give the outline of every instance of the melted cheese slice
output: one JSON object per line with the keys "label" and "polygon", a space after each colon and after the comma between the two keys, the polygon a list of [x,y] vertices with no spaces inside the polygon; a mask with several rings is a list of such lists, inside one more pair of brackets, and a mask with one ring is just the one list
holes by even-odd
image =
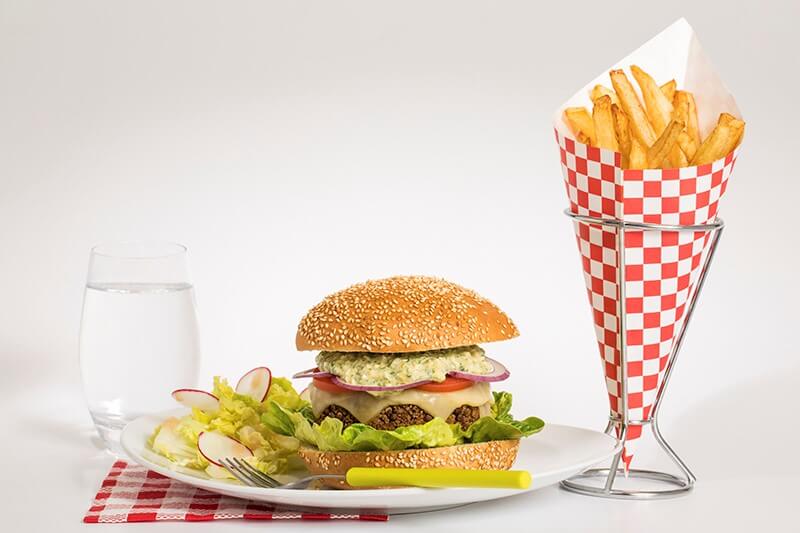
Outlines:
{"label": "melted cheese slice", "polygon": [[489,383],[477,383],[471,387],[457,391],[440,393],[428,392],[417,389],[409,389],[377,397],[371,395],[365,392],[356,391],[340,393],[333,393],[324,391],[317,388],[312,384],[308,388],[310,399],[315,417],[319,417],[326,407],[334,404],[346,409],[358,420],[365,423],[373,418],[386,407],[393,405],[410,404],[418,406],[433,416],[445,419],[458,407],[463,405],[478,406],[480,416],[489,416],[492,399]]}

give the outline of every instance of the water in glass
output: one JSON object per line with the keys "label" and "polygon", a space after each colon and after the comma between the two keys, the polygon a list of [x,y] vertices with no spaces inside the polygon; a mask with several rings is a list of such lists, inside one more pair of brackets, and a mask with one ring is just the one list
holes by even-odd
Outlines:
{"label": "water in glass", "polygon": [[[80,340],[80,360],[85,394],[91,416],[102,439],[110,451],[120,454],[119,434],[126,423],[139,416],[175,406],[169,393],[176,388],[194,386],[197,380],[200,350],[194,291],[186,276],[163,271],[163,281],[159,281],[159,265],[138,256],[123,268],[115,268],[113,274],[93,275],[91,267],[85,294]],[[109,258],[92,260],[96,264]]]}

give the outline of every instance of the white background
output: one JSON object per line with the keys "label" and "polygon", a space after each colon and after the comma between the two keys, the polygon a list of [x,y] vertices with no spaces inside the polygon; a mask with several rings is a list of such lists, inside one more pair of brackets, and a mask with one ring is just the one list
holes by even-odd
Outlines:
{"label": "white background", "polygon": [[[552,490],[499,503],[414,518],[398,518],[379,528],[448,527],[466,530],[525,520],[549,530],[606,527],[612,530],[789,527],[786,501],[798,473],[796,408],[799,366],[794,335],[798,318],[796,203],[799,192],[797,170],[797,10],[797,2],[617,2],[399,2],[1,1],[0,12],[0,384],[8,399],[0,455],[3,482],[16,484],[0,501],[4,523],[76,528],[108,462],[97,455],[80,391],[76,340],[89,248],[101,240],[170,239],[188,245],[201,318],[204,382],[216,373],[232,377],[263,363],[282,375],[311,365],[313,354],[294,351],[294,330],[302,314],[325,294],[366,278],[412,272],[439,275],[480,291],[506,310],[523,332],[518,340],[490,346],[490,353],[510,366],[517,413],[535,414],[554,422],[601,428],[607,411],[603,379],[571,224],[561,213],[566,202],[551,124],[552,111],[590,78],[678,18],[686,15],[737,101],[748,123],[745,143],[721,210],[728,226],[690,330],[663,413],[663,431],[700,478],[695,494],[679,500],[644,505],[592,500]],[[640,446],[638,466],[659,465],[648,445]],[[45,482],[58,488],[40,499]]]}

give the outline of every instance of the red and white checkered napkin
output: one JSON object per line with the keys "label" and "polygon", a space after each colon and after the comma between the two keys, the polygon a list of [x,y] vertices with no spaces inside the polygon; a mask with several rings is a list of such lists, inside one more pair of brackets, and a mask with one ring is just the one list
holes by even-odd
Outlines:
{"label": "red and white checkered napkin", "polygon": [[387,521],[387,515],[371,514],[346,514],[308,513],[276,508],[268,504],[243,500],[206,491],[168,478],[139,466],[117,460],[108,473],[83,520],[87,523],[108,523],[170,521],[204,521],[230,519],[269,520],[302,519],[317,520],[344,519],[375,521]]}
{"label": "red and white checkered napkin", "polygon": [[[627,231],[624,240],[626,315],[628,416],[631,421],[648,419],[676,337],[685,319],[686,307],[701,272],[711,235],[710,231]],[[590,147],[568,138],[556,131],[567,193],[571,212],[594,217],[622,219],[627,221],[675,225],[705,224],[714,220],[739,150],[712,164],[677,169],[621,170],[619,163],[619,154],[612,151]],[[619,257],[616,228],[575,221],[574,225],[584,271],[584,277],[593,313],[597,340],[603,362],[611,411],[621,417],[620,325],[621,317],[617,268]],[[641,436],[641,426],[633,425],[628,428],[623,459],[627,469],[633,456],[632,442]]]}

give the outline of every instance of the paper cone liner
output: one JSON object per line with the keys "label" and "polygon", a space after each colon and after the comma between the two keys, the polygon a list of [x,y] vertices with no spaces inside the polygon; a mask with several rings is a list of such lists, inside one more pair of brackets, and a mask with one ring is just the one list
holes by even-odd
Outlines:
{"label": "paper cone liner", "polygon": [[[562,119],[564,108],[579,105],[592,106],[587,93],[597,82],[609,86],[608,70],[637,64],[652,74],[660,84],[675,77],[679,88],[695,92],[703,138],[712,129],[720,112],[725,111],[740,116],[734,100],[713,70],[689,24],[681,19],[589,83],[556,112],[555,131],[571,213],[636,222],[676,225],[706,224],[715,219],[739,150],[711,164],[677,169],[622,170],[618,153],[585,145],[575,141]],[[624,237],[625,322],[627,347],[627,407],[629,420],[645,420],[649,417],[677,336],[684,321],[688,305],[704,264],[711,237],[711,231],[627,231]],[[618,270],[620,250],[615,227],[575,222],[575,227],[612,413],[622,417],[620,351],[621,308]],[[629,425],[623,455],[625,469],[629,468],[642,427]]]}

